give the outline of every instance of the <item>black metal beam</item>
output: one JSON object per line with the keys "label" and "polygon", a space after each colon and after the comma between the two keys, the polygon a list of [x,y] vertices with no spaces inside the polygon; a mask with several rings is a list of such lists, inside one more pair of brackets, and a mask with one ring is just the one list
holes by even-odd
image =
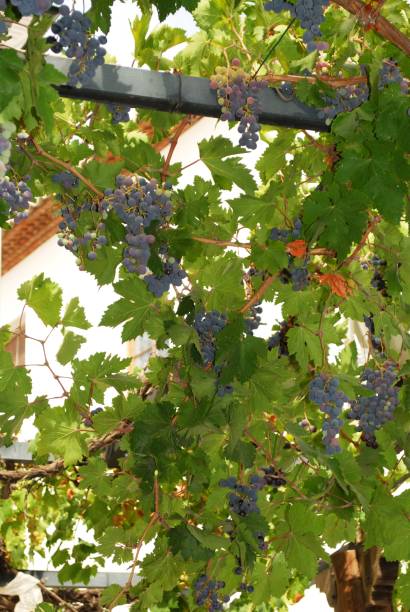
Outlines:
{"label": "black metal beam", "polygon": [[[185,114],[219,118],[221,113],[215,92],[210,89],[208,79],[170,73],[122,67],[108,64],[98,68],[95,76],[86,87],[77,88],[61,85],[56,87],[62,97],[100,102],[123,104],[132,107],[146,108],[169,112],[179,112]],[[293,98],[289,101],[282,100],[274,89],[268,88],[261,91],[261,107],[260,122],[264,124],[322,131],[329,131],[329,127],[319,118],[317,109],[307,106]],[[46,60],[67,75],[72,60],[48,56]]]}

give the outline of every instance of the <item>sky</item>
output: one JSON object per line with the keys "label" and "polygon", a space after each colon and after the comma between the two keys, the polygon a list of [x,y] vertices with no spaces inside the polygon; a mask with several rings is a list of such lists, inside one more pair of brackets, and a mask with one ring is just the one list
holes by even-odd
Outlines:
{"label": "sky", "polygon": [[[123,2],[116,0],[113,6],[112,17],[112,23],[106,47],[109,54],[115,56],[119,65],[124,66],[131,66],[134,56],[134,42],[131,30],[128,24],[134,20],[136,16],[142,14],[133,0],[126,0]],[[195,23],[191,14],[181,7],[175,14],[169,16],[165,21],[169,26],[183,28],[188,35],[192,35],[196,29]],[[151,31],[160,23],[156,13],[152,18]]]}

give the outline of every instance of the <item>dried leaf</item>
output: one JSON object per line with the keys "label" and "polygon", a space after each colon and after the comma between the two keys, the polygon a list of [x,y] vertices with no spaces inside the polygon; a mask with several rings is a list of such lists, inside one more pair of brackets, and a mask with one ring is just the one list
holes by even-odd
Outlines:
{"label": "dried leaf", "polygon": [[347,279],[339,274],[323,274],[317,277],[320,284],[325,285],[329,287],[332,293],[344,298],[347,298],[351,292],[351,288],[349,287]]}
{"label": "dried leaf", "polygon": [[296,240],[291,242],[287,244],[286,249],[287,252],[296,257],[302,257],[306,255],[307,251],[307,245],[305,241],[300,239],[301,240]]}

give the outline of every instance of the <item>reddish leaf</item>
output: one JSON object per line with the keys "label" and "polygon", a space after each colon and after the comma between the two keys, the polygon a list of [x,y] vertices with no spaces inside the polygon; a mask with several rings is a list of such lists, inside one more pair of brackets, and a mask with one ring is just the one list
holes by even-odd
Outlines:
{"label": "reddish leaf", "polygon": [[287,252],[296,257],[302,257],[306,255],[307,251],[307,245],[305,241],[303,240],[296,240],[287,244],[286,249]]}
{"label": "reddish leaf", "polygon": [[347,281],[344,277],[339,274],[324,274],[317,277],[320,284],[325,285],[329,287],[332,293],[344,298],[347,298],[351,291]]}

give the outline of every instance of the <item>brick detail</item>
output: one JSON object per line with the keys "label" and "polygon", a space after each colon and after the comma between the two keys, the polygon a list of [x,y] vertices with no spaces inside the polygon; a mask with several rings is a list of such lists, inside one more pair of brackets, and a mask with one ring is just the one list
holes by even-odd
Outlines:
{"label": "brick detail", "polygon": [[24,259],[51,237],[56,235],[58,228],[58,224],[61,218],[58,214],[58,205],[54,202],[52,198],[45,198],[39,205],[32,209],[28,218],[16,225],[12,229],[3,231],[2,242],[2,266],[1,273],[4,274]]}

